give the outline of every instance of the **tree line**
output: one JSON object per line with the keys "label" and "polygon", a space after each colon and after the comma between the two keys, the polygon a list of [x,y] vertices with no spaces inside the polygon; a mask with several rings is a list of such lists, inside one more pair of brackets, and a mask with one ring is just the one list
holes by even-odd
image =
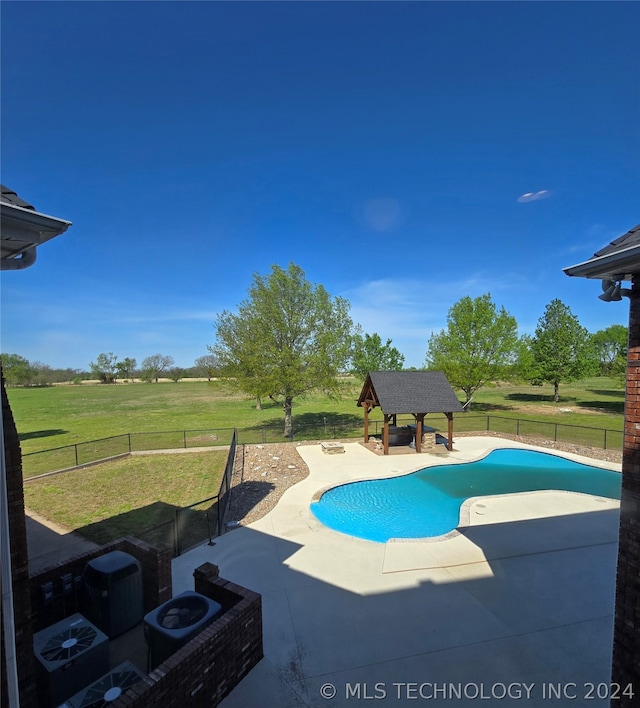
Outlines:
{"label": "tree line", "polygon": [[172,356],[157,354],[145,358],[139,369],[136,358],[128,357],[120,360],[117,355],[111,352],[99,354],[86,370],[70,368],[55,368],[37,361],[31,362],[26,358],[18,354],[0,353],[4,378],[9,386],[47,386],[59,383],[80,383],[85,380],[93,379],[105,384],[114,384],[118,381],[130,382],[136,379],[147,382],[157,382],[160,377],[165,377],[177,382],[184,378],[206,378],[210,380],[217,375],[219,367],[213,356],[209,354],[196,358],[194,366],[187,368],[176,367]]}
{"label": "tree line", "polygon": [[75,368],[54,368],[39,361],[31,362],[23,356],[17,354],[1,353],[0,358],[2,365],[4,378],[9,385],[49,386],[55,383],[63,383],[90,377],[88,373]]}
{"label": "tree line", "polygon": [[[282,406],[284,413],[284,436],[292,434],[292,410],[295,399],[313,391],[340,397],[345,383],[339,375],[349,372],[363,380],[369,371],[403,369],[405,358],[389,338],[384,342],[378,333],[366,333],[350,318],[348,300],[330,295],[323,286],[310,283],[301,268],[291,262],[286,270],[275,264],[268,275],[254,274],[247,296],[234,311],[222,311],[215,323],[215,341],[188,371],[175,366],[172,356],[156,354],[144,359],[139,370],[134,358],[119,359],[112,352],[99,354],[89,368],[92,376],[104,383],[140,378],[150,382],[166,376],[177,382],[188,375],[224,378],[241,391],[255,398],[258,409],[266,397]],[[591,375],[623,376],[626,364],[627,328],[617,324],[590,335],[567,306],[556,298],[547,305],[534,334],[519,336],[516,319],[502,307],[498,308],[488,293],[474,299],[465,295],[448,310],[446,327],[428,339],[424,369],[442,370],[454,388],[462,389],[469,407],[475,392],[484,384],[501,380],[552,384],[557,402],[561,383]],[[17,355],[1,355],[8,383],[29,384],[30,363]]]}

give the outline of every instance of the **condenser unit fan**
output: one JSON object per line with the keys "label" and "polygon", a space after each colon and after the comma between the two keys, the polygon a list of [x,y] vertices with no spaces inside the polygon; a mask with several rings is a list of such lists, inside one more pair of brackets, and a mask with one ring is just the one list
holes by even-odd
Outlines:
{"label": "condenser unit fan", "polygon": [[97,636],[97,631],[93,628],[87,625],[78,627],[72,626],[68,627],[60,633],[49,639],[47,643],[40,649],[39,653],[41,658],[50,663],[59,662],[66,663],[79,654],[87,650],[94,644]]}
{"label": "condenser unit fan", "polygon": [[140,681],[143,677],[142,673],[129,661],[125,661],[97,680],[75,696],[67,701],[61,708],[107,708],[128,689]]}

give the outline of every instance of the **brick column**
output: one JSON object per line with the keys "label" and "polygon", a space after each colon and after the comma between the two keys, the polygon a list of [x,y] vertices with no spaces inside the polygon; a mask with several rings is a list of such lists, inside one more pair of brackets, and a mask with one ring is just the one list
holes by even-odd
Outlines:
{"label": "brick column", "polygon": [[634,276],[630,301],[628,353],[626,385],[621,507],[616,585],[612,682],[620,684],[624,689],[629,683],[633,685],[634,697],[624,696],[610,703],[620,708],[637,706],[640,693],[640,275]]}
{"label": "brick column", "polygon": [[[16,652],[18,667],[18,678],[21,708],[30,708],[36,705],[32,639],[31,608],[29,586],[27,540],[24,507],[23,485],[20,444],[14,420],[5,391],[4,378],[2,378],[2,409],[6,467],[9,526],[11,554]],[[7,692],[4,641],[3,633],[0,657],[1,670],[0,689],[1,706],[5,706],[7,700]]]}

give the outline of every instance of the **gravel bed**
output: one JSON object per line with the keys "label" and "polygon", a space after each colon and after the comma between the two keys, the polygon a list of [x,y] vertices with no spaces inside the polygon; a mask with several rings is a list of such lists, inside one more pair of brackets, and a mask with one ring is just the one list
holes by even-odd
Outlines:
{"label": "gravel bed", "polygon": [[240,446],[236,457],[229,508],[227,515],[228,523],[242,525],[247,525],[261,518],[273,509],[285,491],[308,476],[309,468],[298,453],[297,448],[301,443],[272,443]]}

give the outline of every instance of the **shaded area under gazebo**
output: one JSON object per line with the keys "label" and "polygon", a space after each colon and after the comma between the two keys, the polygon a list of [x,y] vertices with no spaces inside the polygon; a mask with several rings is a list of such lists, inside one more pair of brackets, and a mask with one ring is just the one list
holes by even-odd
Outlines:
{"label": "shaded area under gazebo", "polygon": [[369,415],[373,409],[379,406],[384,416],[383,439],[384,454],[389,454],[390,424],[396,426],[396,415],[412,414],[416,422],[415,444],[417,454],[422,451],[421,445],[424,428],[424,417],[429,413],[443,413],[448,419],[447,449],[451,450],[453,443],[453,417],[455,412],[463,412],[463,408],[443,372],[439,371],[377,371],[368,374],[356,405],[364,408],[364,443],[369,442]]}

